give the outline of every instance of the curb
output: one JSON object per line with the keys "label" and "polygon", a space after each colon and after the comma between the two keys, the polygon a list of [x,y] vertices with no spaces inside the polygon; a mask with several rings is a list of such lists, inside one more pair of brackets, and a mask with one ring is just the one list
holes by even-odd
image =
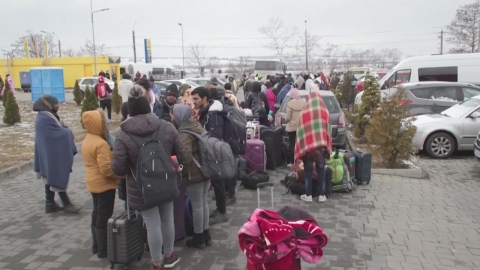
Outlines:
{"label": "curb", "polygon": [[[22,173],[27,171],[31,171],[33,172],[34,165],[34,161],[32,158],[32,160],[24,162],[20,164],[7,168],[0,170],[0,182],[6,180],[6,179],[10,179]],[[78,153],[76,154],[81,154],[81,148],[82,142],[76,142],[75,145],[77,149]],[[113,131],[111,131],[112,136],[116,136],[114,135],[121,129],[119,128],[118,128]]]}
{"label": "curb", "polygon": [[[414,169],[371,169],[371,174],[386,175],[397,176],[418,179],[429,179],[429,173],[426,167],[419,164],[419,162],[418,162],[415,157],[415,160],[411,162],[413,163],[420,168]],[[352,141],[351,134],[349,130],[346,135],[347,141],[347,143],[352,151],[353,151],[357,150]]]}

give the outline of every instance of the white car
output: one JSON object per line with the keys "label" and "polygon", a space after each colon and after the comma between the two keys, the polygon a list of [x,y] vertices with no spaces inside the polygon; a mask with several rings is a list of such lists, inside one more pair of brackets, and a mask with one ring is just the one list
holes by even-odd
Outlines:
{"label": "white car", "polygon": [[468,150],[472,150],[480,129],[480,95],[479,95],[451,107],[438,114],[432,114],[416,116],[413,124],[418,128],[412,142],[413,146],[419,150],[425,150],[430,157],[437,158],[449,158],[455,151]]}
{"label": "white car", "polygon": [[[98,77],[83,77],[78,79],[80,89],[82,90],[82,94],[86,89],[88,84],[92,89],[98,82]],[[105,83],[107,83],[113,91],[114,86],[114,82],[113,81],[106,78],[105,79]]]}
{"label": "white car", "polygon": [[177,79],[173,79],[171,80],[164,80],[164,82],[171,83],[177,85],[177,87],[179,87],[183,84],[188,84],[194,88],[201,86],[196,83],[191,81],[190,81],[187,79],[181,79],[175,80]]}
{"label": "white car", "polygon": [[[197,84],[201,86],[205,86],[210,82],[211,78],[212,77],[205,77],[203,78],[193,78],[187,79],[188,82],[192,82]],[[218,81],[221,86],[224,86],[225,84],[226,83],[222,80],[218,78],[217,79]]]}

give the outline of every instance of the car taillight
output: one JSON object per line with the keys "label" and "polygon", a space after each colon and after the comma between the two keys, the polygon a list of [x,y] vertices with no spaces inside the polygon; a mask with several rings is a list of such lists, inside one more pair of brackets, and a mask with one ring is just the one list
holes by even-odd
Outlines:
{"label": "car taillight", "polygon": [[401,105],[407,105],[412,103],[412,100],[402,100],[398,103]]}
{"label": "car taillight", "polygon": [[345,115],[342,113],[339,118],[339,120],[338,127],[343,128],[341,127],[345,127]]}

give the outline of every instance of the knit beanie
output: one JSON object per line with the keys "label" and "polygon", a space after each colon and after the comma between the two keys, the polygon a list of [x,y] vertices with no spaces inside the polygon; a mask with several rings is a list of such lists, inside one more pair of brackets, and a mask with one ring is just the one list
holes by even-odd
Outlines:
{"label": "knit beanie", "polygon": [[51,109],[54,107],[52,106],[59,104],[59,102],[57,98],[55,96],[51,95],[42,95],[41,98],[44,104]]}
{"label": "knit beanie", "polygon": [[176,84],[172,84],[168,86],[166,90],[166,96],[174,96],[178,98],[179,96],[179,92],[178,88]]}

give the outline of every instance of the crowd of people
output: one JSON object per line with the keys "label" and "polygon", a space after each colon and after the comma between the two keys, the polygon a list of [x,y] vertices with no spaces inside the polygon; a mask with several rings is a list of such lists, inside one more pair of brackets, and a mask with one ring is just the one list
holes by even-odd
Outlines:
{"label": "crowd of people", "polygon": [[[221,86],[214,77],[207,86],[194,88],[187,84],[178,87],[174,84],[169,85],[162,96],[151,79],[137,78],[133,81],[132,77],[125,73],[119,83],[119,94],[123,100],[120,130],[114,140],[108,128],[111,111],[108,101],[111,91],[105,84],[101,75],[95,87],[102,109],[84,112],[81,117],[87,133],[82,145],[81,153],[86,169],[86,187],[92,196],[93,209],[91,218],[92,252],[100,258],[107,258],[107,223],[113,213],[117,190],[124,188],[126,192],[126,203],[131,209],[141,212],[145,227],[152,263],[151,269],[172,268],[181,260],[173,251],[174,242],[180,238],[176,233],[176,200],[159,203],[149,203],[136,180],[142,144],[152,140],[160,140],[168,154],[181,164],[181,174],[184,184],[179,188],[181,193],[188,193],[192,206],[194,236],[186,241],[186,246],[202,249],[212,245],[210,226],[228,221],[227,206],[236,203],[235,191],[237,184],[237,177],[224,181],[214,181],[206,178],[196,161],[200,159],[200,145],[194,134],[201,134],[205,131],[219,140],[224,140],[224,120],[228,113],[228,106],[243,109],[246,115],[256,115],[261,125],[270,126],[275,112],[275,104],[281,103],[287,94],[292,98],[287,107],[287,130],[291,147],[290,164],[302,159],[305,165],[306,194],[301,197],[305,201],[312,201],[312,174],[315,163],[319,178],[319,201],[325,201],[324,168],[325,161],[331,151],[329,115],[318,91],[312,91],[306,100],[299,97],[297,89],[322,89],[326,83],[313,76],[300,76],[295,80],[290,76],[259,78],[243,76],[239,86],[232,82]],[[58,114],[59,102],[54,96],[43,95],[32,107],[38,114],[35,125],[35,159],[34,170],[45,183],[46,213],[61,211],[77,214],[81,209],[73,205],[66,193],[74,157],[77,153],[72,132],[61,120]],[[208,201],[208,192],[211,184],[217,209],[210,211]],[[242,86],[246,95],[240,98],[235,91]],[[55,202],[55,191],[60,195],[62,207]],[[160,191],[157,197],[169,197]]]}

